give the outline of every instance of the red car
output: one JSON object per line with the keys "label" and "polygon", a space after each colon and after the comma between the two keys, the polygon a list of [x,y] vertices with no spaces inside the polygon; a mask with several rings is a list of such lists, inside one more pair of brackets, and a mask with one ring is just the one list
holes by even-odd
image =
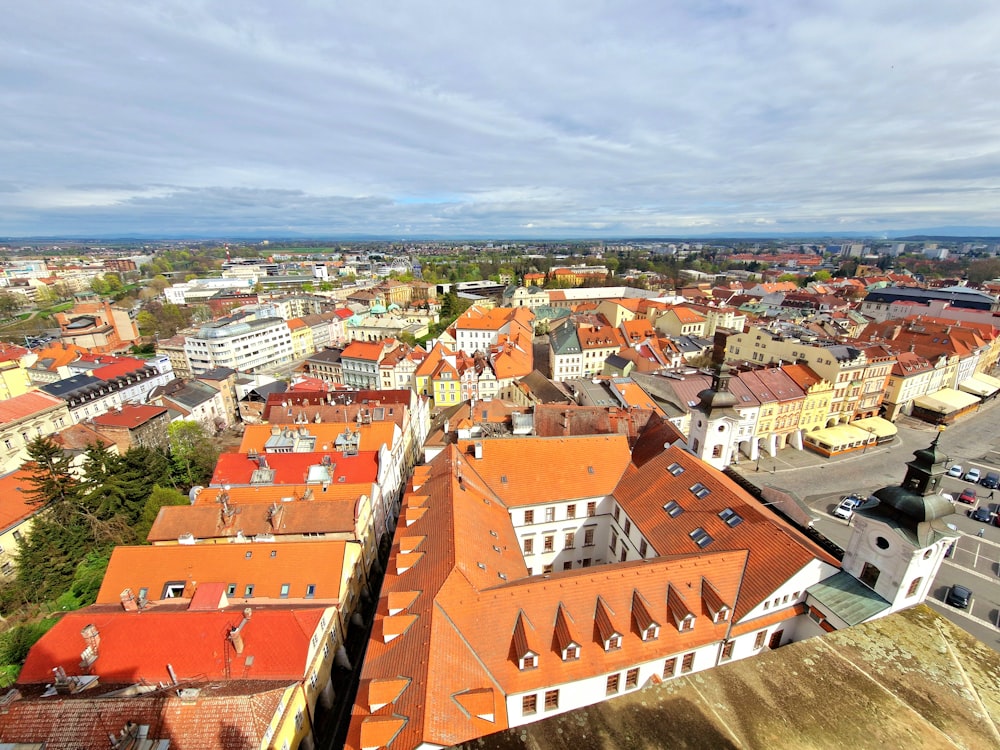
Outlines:
{"label": "red car", "polygon": [[975,489],[967,488],[962,490],[961,494],[957,498],[958,502],[974,505],[977,501],[977,495]]}

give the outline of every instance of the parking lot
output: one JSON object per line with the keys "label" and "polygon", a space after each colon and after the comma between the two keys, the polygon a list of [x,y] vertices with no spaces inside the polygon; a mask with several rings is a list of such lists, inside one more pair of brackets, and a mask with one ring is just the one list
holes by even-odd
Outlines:
{"label": "parking lot", "polygon": [[[974,493],[973,504],[955,503],[955,513],[943,519],[953,527],[959,538],[949,559],[944,560],[926,603],[994,649],[1000,651],[1000,528],[994,524],[1000,507],[1000,492],[963,479],[971,468],[978,468],[981,480],[991,472],[1000,473],[1000,452],[993,449],[1000,441],[1000,402],[991,402],[963,421],[949,427],[940,435],[939,446],[950,458],[949,463],[962,465],[962,477],[945,476],[941,491],[957,499],[964,489]],[[851,531],[851,519],[834,517],[834,512],[844,495],[855,494],[865,497],[878,488],[900,483],[915,450],[927,447],[937,434],[936,427],[904,418],[897,425],[899,433],[893,442],[862,452],[827,460],[806,451],[784,450],[773,459],[765,456],[759,472],[748,466],[739,466],[744,477],[759,485],[768,485],[794,493],[810,507],[818,518],[814,527],[842,547],[846,547]],[[948,588],[957,583],[972,590],[973,598],[967,611],[944,604]],[[968,511],[975,508],[986,509],[990,524],[968,517]]]}

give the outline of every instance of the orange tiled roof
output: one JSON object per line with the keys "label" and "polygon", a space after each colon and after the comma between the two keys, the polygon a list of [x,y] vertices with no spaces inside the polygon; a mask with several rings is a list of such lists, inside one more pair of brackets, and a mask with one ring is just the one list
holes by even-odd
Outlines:
{"label": "orange tiled roof", "polygon": [[[294,432],[301,427],[308,431],[309,435],[316,437],[315,446],[316,452],[337,452],[335,447],[337,438],[348,430],[359,435],[359,451],[377,451],[384,445],[390,448],[394,445],[395,423],[391,421],[374,421],[370,423],[344,422],[331,422],[283,425],[282,431],[289,430]],[[246,424],[238,453],[246,453],[253,450],[259,453],[264,451],[266,442],[272,437],[273,428],[281,424],[279,415],[275,415],[274,424]],[[308,408],[303,411],[308,414]]]}
{"label": "orange tiled roof", "polygon": [[47,410],[63,405],[64,401],[40,390],[35,390],[0,401],[0,424],[7,424],[24,419]]}
{"label": "orange tiled roof", "polygon": [[[185,582],[184,598],[189,598],[211,581],[236,585],[236,593],[228,597],[230,604],[253,604],[255,599],[280,598],[282,585],[290,586],[284,598],[289,602],[306,601],[306,585],[313,585],[313,595],[308,598],[328,603],[339,598],[345,560],[346,542],[333,540],[312,540],[304,542],[258,543],[248,545],[217,544],[153,546],[119,546],[114,549],[96,601],[99,605],[120,603],[122,592],[128,587],[137,597],[142,589],[147,589],[146,598],[152,601],[163,599],[167,582]],[[254,586],[252,599],[243,599],[246,585]]]}
{"label": "orange tiled roof", "polygon": [[98,657],[90,669],[103,683],[172,682],[166,664],[171,665],[178,679],[222,680],[239,679],[302,680],[309,665],[310,641],[322,618],[332,617],[328,607],[256,607],[241,632],[245,646],[243,655],[230,652],[226,633],[243,621],[243,606],[217,611],[192,611],[182,606],[159,605],[139,612],[124,612],[120,606],[97,605],[65,614],[30,652],[18,677],[19,683],[47,683],[52,681],[52,668],[62,666],[71,674],[79,674],[80,653],[87,645],[80,632],[92,624],[99,633]]}
{"label": "orange tiled roof", "polygon": [[27,480],[32,475],[29,469],[20,469],[0,477],[0,534],[19,524],[40,510],[40,507],[30,503],[26,494],[34,487]]}

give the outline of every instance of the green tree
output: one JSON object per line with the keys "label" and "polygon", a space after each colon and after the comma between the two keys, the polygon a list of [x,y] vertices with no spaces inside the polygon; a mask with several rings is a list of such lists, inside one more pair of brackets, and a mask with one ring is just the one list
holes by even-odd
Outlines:
{"label": "green tree", "polygon": [[29,443],[27,449],[29,460],[26,467],[31,473],[26,480],[28,488],[24,493],[29,503],[38,506],[52,506],[57,515],[64,513],[80,497],[81,491],[80,482],[72,471],[72,457],[46,435],[36,438]]}
{"label": "green tree", "polygon": [[7,291],[0,291],[0,317],[4,318],[13,316],[21,307],[21,301],[18,295]]}
{"label": "green tree", "polygon": [[212,441],[206,429],[201,423],[190,420],[171,422],[168,428],[168,435],[173,475],[175,485],[186,490],[193,486],[207,484],[211,477],[218,457],[218,450]]}
{"label": "green tree", "polygon": [[154,485],[144,506],[141,519],[136,529],[137,537],[141,540],[145,540],[161,508],[167,506],[181,506],[189,504],[188,497],[176,489]]}

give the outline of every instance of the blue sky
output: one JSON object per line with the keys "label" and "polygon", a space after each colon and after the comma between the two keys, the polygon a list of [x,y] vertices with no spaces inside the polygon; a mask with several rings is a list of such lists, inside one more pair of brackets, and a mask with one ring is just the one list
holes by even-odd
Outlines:
{"label": "blue sky", "polygon": [[50,0],[7,4],[0,56],[0,235],[347,235],[474,237],[644,236],[752,232],[863,232],[945,226],[1000,227],[1000,55],[997,51],[1000,2],[905,0],[532,0],[396,0],[392,2],[153,0]]}

